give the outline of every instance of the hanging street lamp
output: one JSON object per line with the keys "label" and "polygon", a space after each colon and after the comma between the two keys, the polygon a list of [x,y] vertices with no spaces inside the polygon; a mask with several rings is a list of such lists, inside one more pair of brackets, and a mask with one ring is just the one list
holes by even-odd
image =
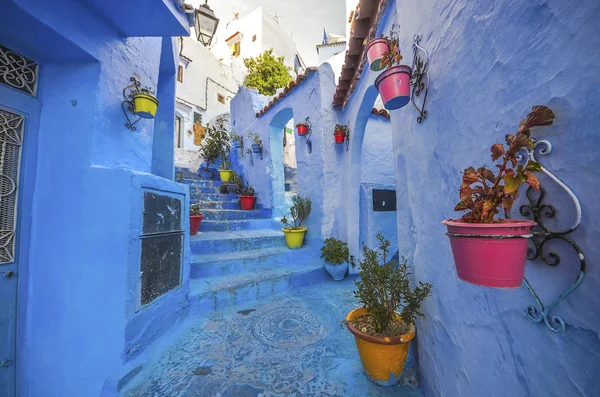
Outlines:
{"label": "hanging street lamp", "polygon": [[205,4],[201,4],[197,10],[196,8],[195,28],[198,41],[202,43],[205,46],[210,46],[210,45],[215,34],[219,23],[219,19],[215,15],[212,9],[208,5],[206,0]]}

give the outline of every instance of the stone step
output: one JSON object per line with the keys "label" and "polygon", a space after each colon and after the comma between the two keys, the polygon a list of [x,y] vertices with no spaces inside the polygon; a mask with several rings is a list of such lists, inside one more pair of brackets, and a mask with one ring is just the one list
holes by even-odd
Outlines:
{"label": "stone step", "polygon": [[246,304],[286,293],[295,289],[327,281],[329,277],[321,263],[295,263],[287,267],[267,268],[258,271],[244,272],[237,274],[231,274],[190,280],[190,315],[196,315],[232,307],[241,304]]}
{"label": "stone step", "polygon": [[240,205],[239,201],[199,201],[192,198],[191,200],[191,204],[198,203],[202,209],[223,209],[240,210]]}
{"label": "stone step", "polygon": [[216,221],[206,220],[202,222],[201,231],[240,231],[276,228],[282,225],[273,221],[267,218],[267,219],[236,220],[222,221]]}
{"label": "stone step", "polygon": [[191,200],[192,202],[203,201],[233,201],[238,200],[238,196],[234,194],[208,194],[204,193],[206,194],[201,194],[191,195]]}
{"label": "stone step", "polygon": [[190,186],[190,195],[203,194],[221,194],[219,188],[215,187],[199,187],[191,185]]}
{"label": "stone step", "polygon": [[190,239],[192,254],[213,254],[240,251],[256,250],[269,248],[284,247],[286,246],[285,240],[283,232],[275,230],[258,230],[236,231],[225,232],[203,231],[204,221],[201,226],[201,231]]}
{"label": "stone step", "polygon": [[193,255],[191,261],[191,278],[197,278],[214,277],[220,275],[242,273],[254,271],[260,271],[271,268],[279,268],[284,269],[293,266],[297,263],[308,263],[325,265],[323,260],[312,251],[306,248],[296,250],[292,250],[286,247],[278,247],[265,249],[242,251],[238,251],[215,254]]}
{"label": "stone step", "polygon": [[223,185],[223,182],[219,180],[197,179],[184,178],[183,183],[191,186],[190,187],[194,187],[215,188],[219,189],[219,186]]}
{"label": "stone step", "polygon": [[261,209],[248,211],[237,209],[238,210],[228,209],[202,209],[202,213],[205,215],[204,220],[237,220],[258,219],[271,218],[271,210]]}

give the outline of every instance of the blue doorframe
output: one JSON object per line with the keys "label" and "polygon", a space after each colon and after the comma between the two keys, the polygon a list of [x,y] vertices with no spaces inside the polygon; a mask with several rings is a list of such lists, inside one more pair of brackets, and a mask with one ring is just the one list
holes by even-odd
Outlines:
{"label": "blue doorframe", "polygon": [[17,196],[17,205],[14,261],[10,263],[0,264],[0,396],[14,397],[18,395],[16,391],[16,375],[19,364],[19,355],[21,340],[24,336],[24,330],[20,328],[24,321],[17,313],[25,313],[27,298],[28,260],[32,210],[31,204],[34,190],[37,159],[37,136],[39,125],[39,116],[40,108],[39,99],[0,84],[0,109],[24,117],[24,123],[22,137]]}

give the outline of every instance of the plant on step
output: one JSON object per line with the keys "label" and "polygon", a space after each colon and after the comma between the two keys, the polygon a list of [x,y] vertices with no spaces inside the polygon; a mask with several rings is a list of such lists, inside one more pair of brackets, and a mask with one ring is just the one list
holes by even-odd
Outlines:
{"label": "plant on step", "polygon": [[[355,321],[355,325],[360,325],[368,330],[366,332],[376,335],[397,336],[389,334],[392,329],[398,330],[398,335],[405,333],[418,316],[424,315],[420,312],[420,307],[424,300],[431,294],[432,284],[420,282],[413,290],[410,286],[410,274],[406,259],[402,258],[399,264],[395,261],[388,261],[389,241],[378,232],[377,237],[379,244],[379,252],[369,248],[363,244],[363,254],[364,258],[360,263],[360,279],[355,281],[357,288],[354,293],[367,310],[370,321],[366,323]],[[371,329],[362,324],[373,324]],[[395,314],[399,310],[399,319]]]}
{"label": "plant on step", "polygon": [[347,243],[332,237],[331,237],[324,240],[323,246],[321,248],[321,258],[323,258],[328,262],[334,265],[340,265],[345,262],[350,262],[350,254],[349,249]]}
{"label": "plant on step", "polygon": [[388,262],[389,242],[381,234],[377,234],[379,245],[379,252],[369,248],[363,244],[363,260],[359,262],[361,267],[354,294],[364,306],[350,311],[346,317],[345,323],[349,331],[354,335],[356,344],[364,369],[363,373],[372,381],[383,386],[391,386],[398,382],[408,355],[409,344],[416,334],[415,319],[423,314],[420,310],[421,305],[430,294],[433,287],[430,283],[419,282],[415,288],[411,288],[410,275],[407,262],[403,257],[399,264],[394,260]]}
{"label": "plant on step", "polygon": [[202,220],[204,216],[201,211],[200,205],[197,202],[196,204],[192,204],[190,207],[190,235],[196,235],[201,225]]}
{"label": "plant on step", "polygon": [[495,172],[485,167],[469,167],[464,170],[460,191],[460,202],[455,206],[454,211],[467,211],[460,219],[449,219],[442,222],[447,226],[458,277],[462,280],[477,285],[495,288],[519,288],[522,284],[528,248],[528,239],[535,224],[533,220],[505,219],[496,217],[503,208],[505,218],[510,218],[510,212],[517,197],[520,185],[527,184],[531,190],[540,190],[540,183],[535,173],[542,170],[541,165],[525,156],[527,160],[523,162],[520,152],[534,150],[535,142],[531,137],[531,128],[552,125],[555,118],[553,111],[545,106],[534,106],[526,118],[522,120],[515,134],[506,134],[505,144],[497,143],[490,147],[491,159],[497,163]]}
{"label": "plant on step", "polygon": [[184,181],[184,176],[182,172],[178,171],[176,172],[175,173],[175,181],[179,183],[183,183]]}
{"label": "plant on step", "polygon": [[294,224],[290,224],[286,217],[282,217],[281,221],[284,225],[286,229],[296,230],[301,229],[303,223],[306,219],[310,213],[312,208],[312,201],[308,198],[303,198],[297,195],[292,198],[293,205],[290,208],[290,214]]}
{"label": "plant on step", "polygon": [[243,184],[245,183],[242,183],[235,186],[234,194],[235,193],[240,196],[244,196],[248,197],[252,196],[253,198],[256,194],[255,195],[255,190],[249,183]]}
{"label": "plant on step", "polygon": [[209,164],[215,164],[218,158],[220,157],[222,162],[222,169],[227,169],[227,155],[230,151],[231,147],[230,146],[229,134],[227,129],[228,119],[224,116],[218,116],[215,121],[208,124],[205,138],[199,150],[199,155],[206,161],[206,171],[214,175],[209,168]]}
{"label": "plant on step", "polygon": [[200,205],[196,203],[197,204],[192,204],[190,207],[190,216],[198,216],[202,215]]}
{"label": "plant on step", "polygon": [[545,106],[535,106],[525,119],[521,121],[519,128],[515,134],[507,134],[505,138],[506,146],[500,143],[493,144],[490,149],[492,161],[499,162],[494,166],[499,169],[495,172],[485,167],[475,168],[471,166],[465,169],[460,190],[460,201],[455,207],[454,211],[468,211],[459,221],[469,223],[495,223],[495,217],[500,211],[500,207],[503,207],[505,217],[510,217],[510,211],[518,195],[518,189],[525,182],[534,189],[539,190],[540,184],[535,172],[541,171],[541,165],[531,159],[524,165],[519,163],[518,156],[522,149],[532,150],[534,146],[534,141],[531,137],[531,128],[538,126],[548,126],[553,123],[555,116],[551,109]]}

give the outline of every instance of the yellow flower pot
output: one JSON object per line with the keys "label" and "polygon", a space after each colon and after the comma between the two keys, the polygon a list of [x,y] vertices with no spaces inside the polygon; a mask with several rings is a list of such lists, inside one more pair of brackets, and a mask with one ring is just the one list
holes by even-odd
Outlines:
{"label": "yellow flower pot", "polygon": [[363,367],[365,375],[378,385],[385,386],[391,386],[397,384],[404,367],[408,353],[409,342],[415,337],[416,330],[413,324],[411,324],[410,331],[403,335],[394,337],[384,337],[369,335],[354,327],[351,321],[368,313],[367,308],[360,308],[351,311],[346,318],[346,324],[351,333],[354,334],[356,344]]}
{"label": "yellow flower pot", "polygon": [[151,95],[145,94],[137,94],[133,96],[135,108],[135,113],[140,117],[146,119],[153,119],[156,115],[157,108],[159,104],[158,99]]}
{"label": "yellow flower pot", "polygon": [[225,182],[229,182],[233,174],[233,171],[231,170],[221,170],[220,168],[219,173],[221,181]]}
{"label": "yellow flower pot", "polygon": [[305,235],[307,228],[302,226],[300,229],[290,229],[286,228],[282,229],[285,235],[286,243],[290,249],[294,249],[301,248],[303,244]]}

